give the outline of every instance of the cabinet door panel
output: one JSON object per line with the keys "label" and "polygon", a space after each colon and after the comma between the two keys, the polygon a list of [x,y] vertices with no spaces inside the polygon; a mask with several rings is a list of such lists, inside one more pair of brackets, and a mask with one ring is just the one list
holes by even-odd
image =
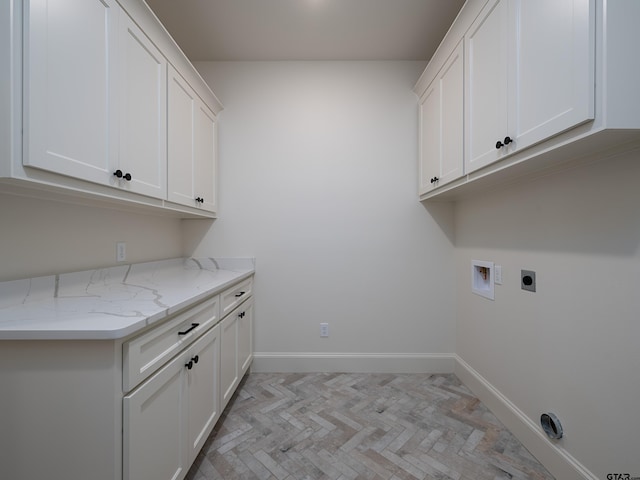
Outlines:
{"label": "cabinet door panel", "polygon": [[230,399],[234,392],[235,388],[239,381],[238,359],[238,317],[235,312],[230,314],[221,323],[221,351],[220,360],[221,408],[224,408]]}
{"label": "cabinet door panel", "polygon": [[253,298],[251,298],[242,306],[241,311],[242,315],[239,316],[238,321],[238,362],[239,374],[241,378],[247,371],[252,361],[253,357]]}
{"label": "cabinet door panel", "polygon": [[187,377],[189,406],[188,411],[188,465],[194,460],[213,428],[220,415],[219,378],[220,330],[219,325],[209,331],[190,348],[191,358],[198,357],[198,362],[194,364],[192,369],[188,371]]}
{"label": "cabinet door panel", "polygon": [[463,103],[464,89],[463,47],[461,43],[448,59],[439,75],[441,106],[441,153],[439,182],[440,186],[463,175],[464,154],[464,108]]}
{"label": "cabinet door panel", "polygon": [[183,475],[185,467],[185,434],[182,422],[186,415],[185,389],[184,385],[186,372],[184,358],[179,356],[144,383],[141,387],[123,399],[123,471],[125,480],[171,480],[179,478]]}
{"label": "cabinet door panel", "polygon": [[441,151],[440,95],[438,79],[435,79],[426,90],[421,99],[419,108],[420,114],[420,152],[419,193],[422,194],[427,192],[435,186],[430,180],[434,177],[439,176]]}
{"label": "cabinet door panel", "polygon": [[195,170],[195,194],[204,200],[201,205],[204,209],[215,212],[217,208],[216,176],[217,158],[217,125],[215,116],[201,101],[196,111],[195,132],[195,160],[194,164]]}
{"label": "cabinet door panel", "polygon": [[116,145],[117,106],[114,85],[116,85],[114,47],[117,43],[117,31],[119,8],[113,0],[31,0],[25,3],[25,73],[24,110],[25,152],[23,164],[106,185],[110,182],[117,152]]}
{"label": "cabinet door panel", "polygon": [[467,68],[466,85],[466,128],[465,173],[469,173],[498,159],[503,155],[506,149],[496,149],[496,142],[509,135],[507,118],[509,93],[507,84],[508,72],[508,0],[492,0],[486,6],[465,37],[465,56]]}
{"label": "cabinet door panel", "polygon": [[511,125],[510,129],[519,150],[581,123],[594,118],[595,86],[594,82],[595,28],[594,0],[538,0],[534,2],[518,0],[513,0],[512,4],[515,11],[515,20],[512,24],[515,52],[514,61],[510,67],[511,82],[515,87],[516,97],[509,116]]}
{"label": "cabinet door panel", "polygon": [[178,73],[170,65],[169,70],[168,98],[168,200],[190,206],[195,206],[194,183],[194,135],[197,97],[194,91]]}
{"label": "cabinet door panel", "polygon": [[159,51],[127,15],[122,14],[121,56],[122,78],[121,85],[120,150],[119,167],[123,172],[130,173],[133,179],[129,182],[119,181],[120,186],[138,193],[165,199],[166,188],[166,61]]}

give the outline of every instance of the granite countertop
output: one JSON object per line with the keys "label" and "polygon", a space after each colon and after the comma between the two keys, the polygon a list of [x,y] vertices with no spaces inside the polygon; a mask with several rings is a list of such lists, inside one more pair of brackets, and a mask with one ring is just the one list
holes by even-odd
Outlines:
{"label": "granite countertop", "polygon": [[255,260],[251,258],[221,258],[189,259],[179,258],[154,262],[135,264],[13,281],[0,282],[0,340],[46,340],[79,339],[95,340],[123,338],[182,309],[219,292],[253,274],[255,270]]}

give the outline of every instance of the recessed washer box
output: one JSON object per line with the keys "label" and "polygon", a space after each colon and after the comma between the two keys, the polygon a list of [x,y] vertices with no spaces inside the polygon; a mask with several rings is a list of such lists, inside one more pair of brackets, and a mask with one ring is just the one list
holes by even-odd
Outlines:
{"label": "recessed washer box", "polygon": [[494,263],[492,262],[477,260],[472,260],[471,264],[472,288],[472,292],[476,294],[494,301]]}

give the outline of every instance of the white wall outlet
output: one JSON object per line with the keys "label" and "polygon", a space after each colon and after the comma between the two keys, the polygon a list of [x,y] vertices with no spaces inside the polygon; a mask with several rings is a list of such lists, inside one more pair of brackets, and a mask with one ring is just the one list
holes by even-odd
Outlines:
{"label": "white wall outlet", "polygon": [[116,242],[116,261],[118,262],[122,262],[126,261],[126,242]]}
{"label": "white wall outlet", "polygon": [[323,337],[328,337],[329,335],[329,327],[328,323],[321,323],[320,326],[320,336]]}

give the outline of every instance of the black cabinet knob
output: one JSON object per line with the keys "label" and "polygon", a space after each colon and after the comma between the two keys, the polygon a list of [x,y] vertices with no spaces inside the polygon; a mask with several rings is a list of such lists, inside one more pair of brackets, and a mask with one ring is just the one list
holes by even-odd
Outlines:
{"label": "black cabinet knob", "polygon": [[115,176],[119,179],[123,179],[127,181],[131,181],[132,177],[130,173],[124,173],[119,169],[112,174]]}
{"label": "black cabinet knob", "polygon": [[191,359],[195,365],[196,364],[197,364],[199,360],[199,356],[197,355],[196,355]]}
{"label": "black cabinet knob", "polygon": [[189,362],[185,364],[185,367],[189,370],[191,370],[193,367],[193,362],[191,359]]}
{"label": "black cabinet knob", "polygon": [[499,149],[503,147],[504,146],[506,146],[513,142],[513,140],[508,136],[506,136],[503,141],[497,141],[496,145],[496,149]]}
{"label": "black cabinet knob", "polygon": [[438,181],[439,179],[438,177],[434,177],[430,179],[430,183],[432,184]]}
{"label": "black cabinet knob", "polygon": [[200,197],[196,197],[195,200],[198,203],[204,203],[204,198]]}

